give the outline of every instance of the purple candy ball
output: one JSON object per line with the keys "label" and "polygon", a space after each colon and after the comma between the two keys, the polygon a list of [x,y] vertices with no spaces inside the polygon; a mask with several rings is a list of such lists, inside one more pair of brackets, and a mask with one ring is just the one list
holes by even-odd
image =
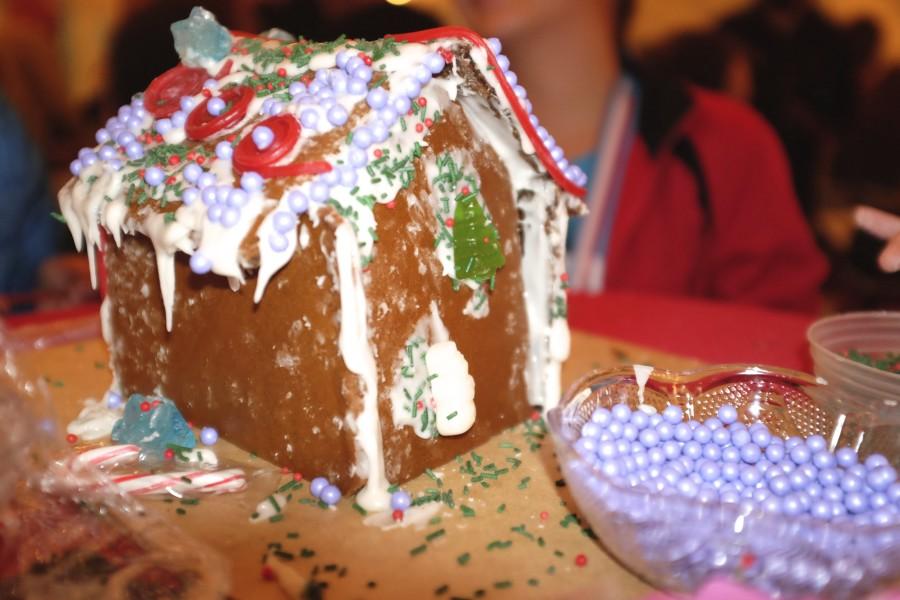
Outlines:
{"label": "purple candy ball", "polygon": [[218,433],[216,429],[212,427],[202,427],[200,434],[200,439],[203,444],[209,446],[213,445],[217,442],[219,437]]}
{"label": "purple candy ball", "polygon": [[309,487],[311,495],[317,498],[319,498],[326,487],[330,485],[330,482],[324,477],[315,477],[310,483],[310,487]]}
{"label": "purple candy ball", "polygon": [[404,511],[408,509],[411,505],[411,496],[404,490],[396,490],[391,496],[390,504],[392,509]]}

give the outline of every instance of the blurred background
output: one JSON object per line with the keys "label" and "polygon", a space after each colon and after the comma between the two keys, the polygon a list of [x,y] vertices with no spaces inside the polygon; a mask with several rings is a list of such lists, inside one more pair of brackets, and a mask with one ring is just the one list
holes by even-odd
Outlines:
{"label": "blurred background", "polygon": [[[624,37],[628,53],[645,66],[730,95],[756,107],[774,127],[787,150],[799,201],[833,267],[825,290],[828,311],[900,306],[899,276],[878,273],[875,258],[882,243],[854,229],[851,208],[861,202],[900,213],[900,0],[637,0]],[[69,178],[68,165],[81,147],[94,145],[94,132],[119,106],[177,60],[168,28],[173,21],[186,17],[193,3],[176,0],[0,0],[0,295],[0,313],[73,305],[94,299],[87,285],[87,260],[72,255],[74,248],[65,226],[52,218],[57,190]],[[313,39],[331,39],[342,33],[357,37],[370,37],[446,24],[465,24],[455,0],[245,0],[208,0],[203,3],[229,28],[255,32],[276,27]]]}

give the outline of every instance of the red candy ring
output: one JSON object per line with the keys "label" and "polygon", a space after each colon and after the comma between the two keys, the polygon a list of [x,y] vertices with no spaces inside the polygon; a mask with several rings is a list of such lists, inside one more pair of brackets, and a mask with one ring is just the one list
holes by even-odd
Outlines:
{"label": "red candy ring", "polygon": [[211,115],[207,109],[208,102],[212,98],[207,98],[200,104],[192,110],[185,123],[185,131],[188,138],[192,140],[199,140],[207,138],[224,129],[236,124],[243,119],[254,96],[253,89],[246,85],[225,89],[219,96],[227,105],[231,104],[230,108],[217,116]]}
{"label": "red candy ring", "polygon": [[232,159],[235,169],[239,172],[254,171],[265,177],[280,177],[321,174],[331,170],[331,165],[324,161],[299,162],[282,165],[274,164],[288,154],[298,141],[301,133],[301,126],[295,117],[290,115],[277,115],[258,123],[256,127],[263,126],[268,127],[274,133],[272,143],[263,150],[259,150],[250,135],[246,135],[235,148]]}
{"label": "red candy ring", "polygon": [[180,108],[180,99],[184,96],[192,96],[202,91],[203,83],[210,77],[204,68],[190,68],[183,65],[179,65],[154,78],[146,90],[144,96],[144,108],[157,118],[169,117]]}

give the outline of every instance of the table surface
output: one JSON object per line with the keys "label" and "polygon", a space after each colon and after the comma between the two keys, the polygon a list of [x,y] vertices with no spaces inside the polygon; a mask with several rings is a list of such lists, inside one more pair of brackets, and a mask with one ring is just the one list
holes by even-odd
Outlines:
{"label": "table surface", "polygon": [[[251,524],[249,518],[257,504],[289,478],[270,465],[222,441],[215,448],[221,459],[246,469],[251,483],[247,491],[236,494],[202,498],[197,505],[146,499],[144,505],[226,556],[231,561],[234,598],[284,598],[280,586],[261,579],[261,560],[274,548],[290,561],[269,557],[284,578],[327,581],[330,596],[357,598],[382,597],[444,597],[473,598],[482,596],[638,599],[652,590],[603,551],[579,517],[555,462],[551,441],[537,421],[511,428],[464,457],[461,465],[454,461],[403,486],[415,494],[430,489],[453,490],[454,507],[438,503],[434,516],[418,525],[387,530],[364,524],[362,515],[345,498],[334,511],[309,503],[307,487],[295,492],[280,521]],[[105,345],[98,339],[96,318],[17,330],[15,340],[38,341],[43,349],[19,352],[16,359],[21,377],[43,382],[61,423],[68,423],[79,411],[85,398],[100,398],[110,382]],[[563,372],[565,385],[589,369],[639,363],[677,370],[700,365],[699,361],[587,334],[573,333],[573,353]],[[492,469],[501,470],[498,478],[485,480],[488,487],[472,482],[467,463],[478,473]],[[579,553],[588,560],[584,566],[574,564]]]}

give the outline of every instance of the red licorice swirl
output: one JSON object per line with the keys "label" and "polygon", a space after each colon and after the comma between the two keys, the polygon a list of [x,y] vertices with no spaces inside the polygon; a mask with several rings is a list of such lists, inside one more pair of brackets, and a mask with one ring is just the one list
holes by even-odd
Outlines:
{"label": "red licorice swirl", "polygon": [[294,116],[288,114],[272,116],[260,122],[255,127],[267,127],[273,132],[273,141],[261,151],[254,142],[251,134],[245,135],[235,148],[232,159],[235,170],[239,172],[254,171],[265,177],[280,177],[321,174],[331,170],[331,165],[324,161],[295,162],[282,165],[274,165],[292,150],[300,138],[301,126]]}
{"label": "red licorice swirl", "polygon": [[239,86],[226,89],[218,96],[225,102],[227,109],[218,115],[211,115],[208,109],[208,103],[211,98],[207,98],[192,110],[185,123],[185,131],[188,138],[192,140],[202,140],[238,123],[245,117],[250,103],[254,97],[254,91],[249,86]]}
{"label": "red licorice swirl", "polygon": [[[163,73],[151,81],[144,94],[144,108],[150,112],[155,118],[162,118],[169,117],[180,108],[180,99],[184,96],[194,96],[202,91],[204,82],[210,78],[208,72],[202,68],[193,68],[180,64]],[[225,76],[231,71],[232,61],[228,60],[223,66],[215,78],[219,79]]]}

